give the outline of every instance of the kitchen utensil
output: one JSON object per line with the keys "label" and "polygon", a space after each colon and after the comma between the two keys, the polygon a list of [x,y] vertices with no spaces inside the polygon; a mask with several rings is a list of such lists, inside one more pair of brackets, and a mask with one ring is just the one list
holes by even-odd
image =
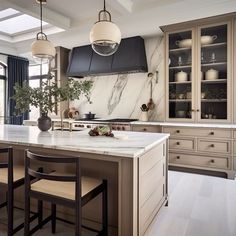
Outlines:
{"label": "kitchen utensil", "polygon": [[90,112],[85,114],[83,115],[85,115],[85,119],[91,120],[95,118],[95,114]]}
{"label": "kitchen utensil", "polygon": [[175,44],[180,48],[191,48],[192,46],[192,39],[182,39],[184,40],[176,41]]}
{"label": "kitchen utensil", "polygon": [[217,36],[215,35],[213,36],[207,35],[203,36],[201,36],[201,45],[205,45],[212,44],[217,38]]}
{"label": "kitchen utensil", "polygon": [[142,111],[148,111],[148,108],[146,104],[142,104],[142,106],[140,107]]}
{"label": "kitchen utensil", "polygon": [[207,80],[215,80],[219,79],[219,71],[218,71],[214,69],[208,69],[210,70],[206,71],[205,78]]}
{"label": "kitchen utensil", "polygon": [[180,99],[185,99],[185,94],[181,93],[183,94],[179,94],[178,97]]}
{"label": "kitchen utensil", "polygon": [[[152,83],[152,79],[151,77],[150,84],[150,98],[148,104],[147,102],[147,106],[148,110],[153,110],[155,106],[155,105],[152,98],[152,90],[153,86]],[[152,75],[153,77],[153,74]]]}
{"label": "kitchen utensil", "polygon": [[178,82],[182,82],[187,81],[188,77],[187,73],[183,71],[181,71],[175,74],[175,81]]}

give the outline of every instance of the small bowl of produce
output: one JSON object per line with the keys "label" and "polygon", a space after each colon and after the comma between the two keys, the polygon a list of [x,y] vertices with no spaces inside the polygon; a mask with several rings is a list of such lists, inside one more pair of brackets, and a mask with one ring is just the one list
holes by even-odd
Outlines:
{"label": "small bowl of produce", "polygon": [[90,130],[88,134],[91,136],[101,136],[114,137],[114,135],[111,130],[109,126],[98,126],[94,127],[94,128]]}

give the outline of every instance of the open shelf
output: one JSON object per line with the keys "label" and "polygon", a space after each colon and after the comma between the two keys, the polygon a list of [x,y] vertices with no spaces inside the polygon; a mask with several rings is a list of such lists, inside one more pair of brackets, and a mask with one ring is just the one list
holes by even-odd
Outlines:
{"label": "open shelf", "polygon": [[177,48],[175,49],[170,49],[169,52],[174,52],[172,53],[177,52],[181,52],[190,50],[193,48]]}
{"label": "open shelf", "polygon": [[213,103],[220,102],[227,102],[227,99],[201,99],[201,102],[215,102]]}
{"label": "open shelf", "polygon": [[220,83],[227,83],[227,79],[218,79],[214,80],[202,80],[201,83],[208,84],[214,84],[217,83],[215,84]]}
{"label": "open shelf", "polygon": [[169,69],[179,69],[190,68],[193,66],[189,65],[185,65],[183,66],[179,66],[169,67]]}
{"label": "open shelf", "polygon": [[192,82],[193,81],[189,81],[179,82],[175,81],[173,82],[169,82],[169,84],[191,84]]}
{"label": "open shelf", "polygon": [[213,63],[214,62],[210,63],[201,64],[202,67],[212,66],[216,66],[227,65],[227,62],[221,62]]}
{"label": "open shelf", "polygon": [[218,47],[227,46],[227,43],[225,42],[221,42],[223,43],[217,43],[205,45],[202,45],[201,48],[207,48]]}
{"label": "open shelf", "polygon": [[169,102],[191,102],[191,99],[169,99]]}

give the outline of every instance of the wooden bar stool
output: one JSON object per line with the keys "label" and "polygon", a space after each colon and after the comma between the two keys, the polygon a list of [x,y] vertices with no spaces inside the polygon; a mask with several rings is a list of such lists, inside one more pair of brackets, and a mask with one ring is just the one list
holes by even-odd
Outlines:
{"label": "wooden bar stool", "polygon": [[[25,170],[24,166],[14,166],[13,163],[13,151],[12,147],[8,147],[6,148],[0,148],[0,154],[4,154],[8,156],[6,156],[7,161],[3,163],[0,163],[0,184],[5,185],[7,185],[7,197],[6,202],[2,203],[0,206],[0,208],[7,206],[8,218],[8,236],[11,236],[23,228],[24,228],[24,223],[20,224],[15,229],[13,224],[14,220],[14,190],[19,187],[23,185],[24,185]],[[36,218],[42,215],[41,211],[40,204],[39,205],[39,214],[36,214],[30,218],[31,221]],[[0,156],[2,160],[2,155]]]}
{"label": "wooden bar stool", "polygon": [[[52,233],[55,233],[56,229],[56,206],[57,204],[66,206],[75,209],[75,236],[82,236],[82,227],[84,227],[98,233],[98,235],[108,236],[108,218],[107,181],[81,176],[80,163],[80,157],[55,157],[36,154],[26,150],[25,161],[25,230],[24,236],[28,236],[31,235],[48,222],[51,221]],[[82,226],[82,212],[81,208],[90,201],[100,194],[102,194],[102,230],[97,230]],[[30,223],[29,219],[30,213],[30,197],[51,203],[51,215],[42,221],[41,225],[38,225],[30,230]],[[67,173],[60,174],[56,172],[50,173],[41,173],[31,168],[31,161],[34,160],[43,164],[52,163],[58,164],[60,165],[71,164],[75,167],[76,173],[74,174],[65,174]],[[35,183],[30,183],[30,177],[34,177],[38,179]]]}

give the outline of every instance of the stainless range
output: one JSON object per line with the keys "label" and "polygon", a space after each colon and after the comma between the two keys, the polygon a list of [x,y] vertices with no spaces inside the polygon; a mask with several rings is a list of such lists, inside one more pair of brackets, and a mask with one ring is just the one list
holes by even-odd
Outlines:
{"label": "stainless range", "polygon": [[118,118],[116,119],[94,119],[92,120],[80,119],[73,121],[73,129],[78,129],[91,128],[95,126],[96,125],[100,126],[101,125],[109,125],[111,129],[111,130],[126,131],[130,131],[131,129],[131,122],[133,121],[137,121],[137,119],[124,119]]}

